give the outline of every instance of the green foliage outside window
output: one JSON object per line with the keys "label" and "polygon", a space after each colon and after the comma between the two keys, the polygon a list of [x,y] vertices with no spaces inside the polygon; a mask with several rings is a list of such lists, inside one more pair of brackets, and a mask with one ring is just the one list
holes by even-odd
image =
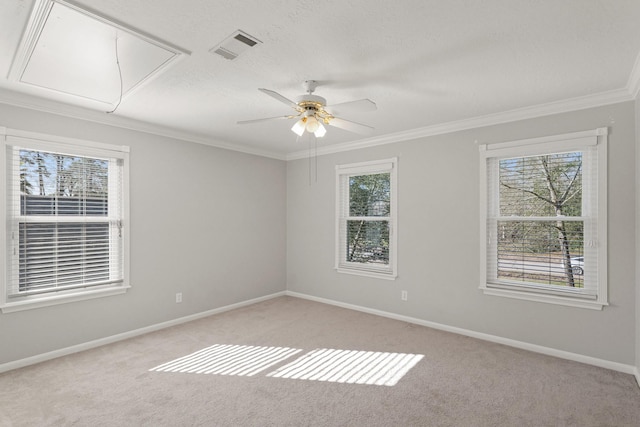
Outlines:
{"label": "green foliage outside window", "polygon": [[347,262],[389,264],[389,218],[391,205],[390,196],[390,173],[382,173],[381,174],[361,175],[349,177],[349,218],[347,222]]}

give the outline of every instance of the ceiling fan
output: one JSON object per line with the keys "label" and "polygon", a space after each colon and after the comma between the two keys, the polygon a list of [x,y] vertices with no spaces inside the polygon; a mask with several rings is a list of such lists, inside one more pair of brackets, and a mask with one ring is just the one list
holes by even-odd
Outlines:
{"label": "ceiling fan", "polygon": [[351,132],[362,134],[369,134],[374,128],[370,126],[337,117],[335,116],[344,112],[366,112],[376,110],[376,104],[368,99],[363,99],[336,104],[328,106],[325,98],[313,94],[319,83],[314,80],[308,80],[304,82],[305,94],[297,97],[295,102],[274,91],[262,88],[258,90],[289,106],[295,110],[296,114],[252,120],[238,121],[237,124],[247,124],[282,119],[298,119],[291,129],[295,133],[299,136],[303,135],[305,130],[319,138],[326,134],[325,125],[333,126]]}

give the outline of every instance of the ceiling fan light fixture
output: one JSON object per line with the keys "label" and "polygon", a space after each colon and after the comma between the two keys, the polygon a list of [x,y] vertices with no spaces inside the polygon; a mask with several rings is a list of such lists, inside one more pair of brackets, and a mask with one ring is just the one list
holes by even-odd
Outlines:
{"label": "ceiling fan light fixture", "polygon": [[299,136],[302,136],[305,130],[305,127],[306,117],[303,117],[295,123],[291,129],[291,130]]}
{"label": "ceiling fan light fixture", "polygon": [[317,131],[320,125],[318,121],[315,116],[311,115],[307,117],[306,124],[306,130],[311,133],[313,133]]}
{"label": "ceiling fan light fixture", "polygon": [[319,138],[323,137],[326,133],[327,132],[326,129],[322,123],[317,123],[319,124],[318,128],[314,133],[317,138]]}

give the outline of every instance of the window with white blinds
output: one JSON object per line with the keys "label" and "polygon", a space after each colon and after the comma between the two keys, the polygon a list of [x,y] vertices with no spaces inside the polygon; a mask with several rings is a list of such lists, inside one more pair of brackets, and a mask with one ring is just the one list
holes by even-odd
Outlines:
{"label": "window with white blinds", "polygon": [[378,161],[336,166],[337,194],[336,207],[337,211],[336,228],[336,269],[340,272],[389,279],[394,279],[396,275],[396,204],[397,158]]}
{"label": "window with white blinds", "polygon": [[7,168],[6,185],[6,205],[7,233],[6,240],[7,277],[2,307],[4,311],[42,301],[62,301],[86,293],[94,296],[126,287],[125,266],[125,164],[128,154],[119,147],[106,146],[97,143],[77,145],[53,137],[49,140],[10,134],[5,135],[5,152]]}
{"label": "window with white blinds", "polygon": [[488,294],[599,309],[607,303],[606,270],[606,128],[597,130],[537,139],[481,146],[482,216],[482,277],[481,288]]}

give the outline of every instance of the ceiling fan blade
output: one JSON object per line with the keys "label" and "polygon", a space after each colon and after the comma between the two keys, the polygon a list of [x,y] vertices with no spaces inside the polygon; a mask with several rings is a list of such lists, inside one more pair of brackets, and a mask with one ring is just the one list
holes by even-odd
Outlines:
{"label": "ceiling fan blade", "polygon": [[299,116],[293,115],[288,115],[286,116],[282,116],[266,118],[256,119],[249,120],[237,121],[237,124],[248,124],[260,122],[276,120],[283,119],[292,119],[297,117]]}
{"label": "ceiling fan blade", "polygon": [[366,112],[375,111],[377,108],[376,103],[368,99],[362,99],[360,100],[352,101],[331,105],[325,107],[325,110],[331,114],[337,114],[339,115],[344,113],[359,112]]}
{"label": "ceiling fan blade", "polygon": [[294,102],[274,91],[268,89],[260,88],[258,90],[287,105],[294,109],[298,110],[298,105]]}
{"label": "ceiling fan blade", "polygon": [[330,119],[328,123],[329,125],[351,132],[366,135],[371,133],[374,129],[373,127],[355,122],[335,117]]}

